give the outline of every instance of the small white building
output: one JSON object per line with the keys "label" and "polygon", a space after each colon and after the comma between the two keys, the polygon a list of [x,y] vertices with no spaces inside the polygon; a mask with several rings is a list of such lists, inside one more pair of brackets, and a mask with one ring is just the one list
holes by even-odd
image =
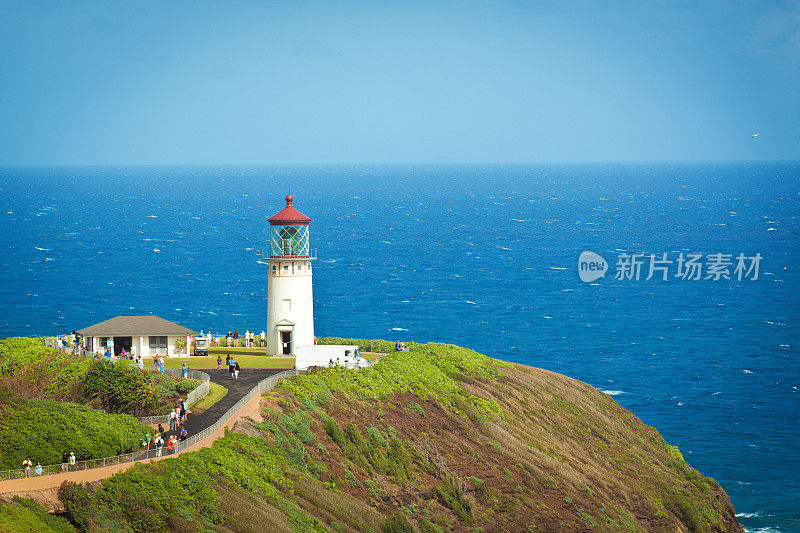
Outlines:
{"label": "small white building", "polygon": [[[110,347],[114,355],[118,356],[124,348],[128,352],[134,351],[135,355],[146,357],[159,355],[169,357],[177,355],[188,355],[191,338],[197,332],[154,315],[146,316],[119,316],[76,331],[84,337],[83,344],[87,350],[102,354]],[[183,341],[184,347],[180,353],[176,353],[176,341]]]}

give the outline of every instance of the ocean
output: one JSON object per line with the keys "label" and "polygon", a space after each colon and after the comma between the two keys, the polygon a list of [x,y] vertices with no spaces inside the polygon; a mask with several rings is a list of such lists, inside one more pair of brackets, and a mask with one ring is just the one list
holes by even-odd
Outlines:
{"label": "ocean", "polygon": [[[800,270],[800,162],[691,163],[448,165],[0,168],[0,336],[61,334],[119,315],[152,313],[199,331],[256,330],[266,328],[266,265],[258,263],[267,248],[268,217],[283,208],[290,187],[295,207],[313,219],[309,236],[316,256],[314,279],[316,335],[455,343],[495,357],[560,372],[602,389],[676,445],[692,466],[717,480],[731,496],[740,521],[750,531],[800,531],[800,364]],[[604,276],[586,283],[579,278],[578,259],[583,251],[593,252],[608,265]]]}

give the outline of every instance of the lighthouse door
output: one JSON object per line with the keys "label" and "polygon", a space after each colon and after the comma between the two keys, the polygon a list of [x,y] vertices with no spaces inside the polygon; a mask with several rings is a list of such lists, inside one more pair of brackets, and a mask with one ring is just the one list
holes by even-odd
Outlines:
{"label": "lighthouse door", "polygon": [[282,354],[287,355],[291,354],[292,345],[292,335],[291,331],[281,331]]}

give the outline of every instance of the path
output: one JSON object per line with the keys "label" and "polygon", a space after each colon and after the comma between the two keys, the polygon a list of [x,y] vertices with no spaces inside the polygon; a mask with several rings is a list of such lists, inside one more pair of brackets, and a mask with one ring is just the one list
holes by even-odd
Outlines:
{"label": "path", "polygon": [[207,373],[210,377],[211,381],[227,388],[229,392],[216,403],[204,412],[196,415],[190,412],[185,424],[189,437],[196,434],[213,424],[261,381],[286,369],[242,369],[238,380],[232,378],[224,365],[222,370],[201,368],[195,369]]}
{"label": "path", "polygon": [[[103,467],[22,479],[0,481],[0,496],[6,498],[15,494],[36,499],[42,503],[60,503],[56,496],[58,488],[64,481],[89,482],[101,480],[125,470],[138,462],[150,462],[178,455],[165,453],[163,457],[134,461]],[[190,436],[195,434],[211,426],[261,381],[286,369],[242,369],[238,380],[232,379],[225,368],[219,371],[212,369],[199,369],[209,374],[212,382],[223,385],[228,389],[228,393],[209,409],[198,415],[190,414],[185,424]],[[252,400],[248,402],[235,413],[225,425],[230,428],[240,418],[248,416],[259,406],[260,396],[256,395]],[[183,453],[196,450],[209,445],[224,434],[225,427],[222,427],[210,436],[180,452]],[[45,505],[51,511],[60,511]]]}

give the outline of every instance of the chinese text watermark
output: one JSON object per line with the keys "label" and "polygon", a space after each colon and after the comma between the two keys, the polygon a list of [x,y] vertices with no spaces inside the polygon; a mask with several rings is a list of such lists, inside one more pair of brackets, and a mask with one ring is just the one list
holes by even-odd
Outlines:
{"label": "chinese text watermark", "polygon": [[[759,252],[753,255],[717,253],[706,254],[681,252],[676,255],[667,253],[655,254],[633,253],[619,253],[614,267],[615,271],[614,279],[621,281],[659,279],[665,281],[672,279],[692,281],[701,280],[718,281],[722,279],[739,281],[746,280],[754,281],[758,279],[760,266],[763,257]],[[589,251],[585,251],[580,254],[578,265],[580,279],[585,282],[591,282],[604,276],[610,265],[601,255]]]}

